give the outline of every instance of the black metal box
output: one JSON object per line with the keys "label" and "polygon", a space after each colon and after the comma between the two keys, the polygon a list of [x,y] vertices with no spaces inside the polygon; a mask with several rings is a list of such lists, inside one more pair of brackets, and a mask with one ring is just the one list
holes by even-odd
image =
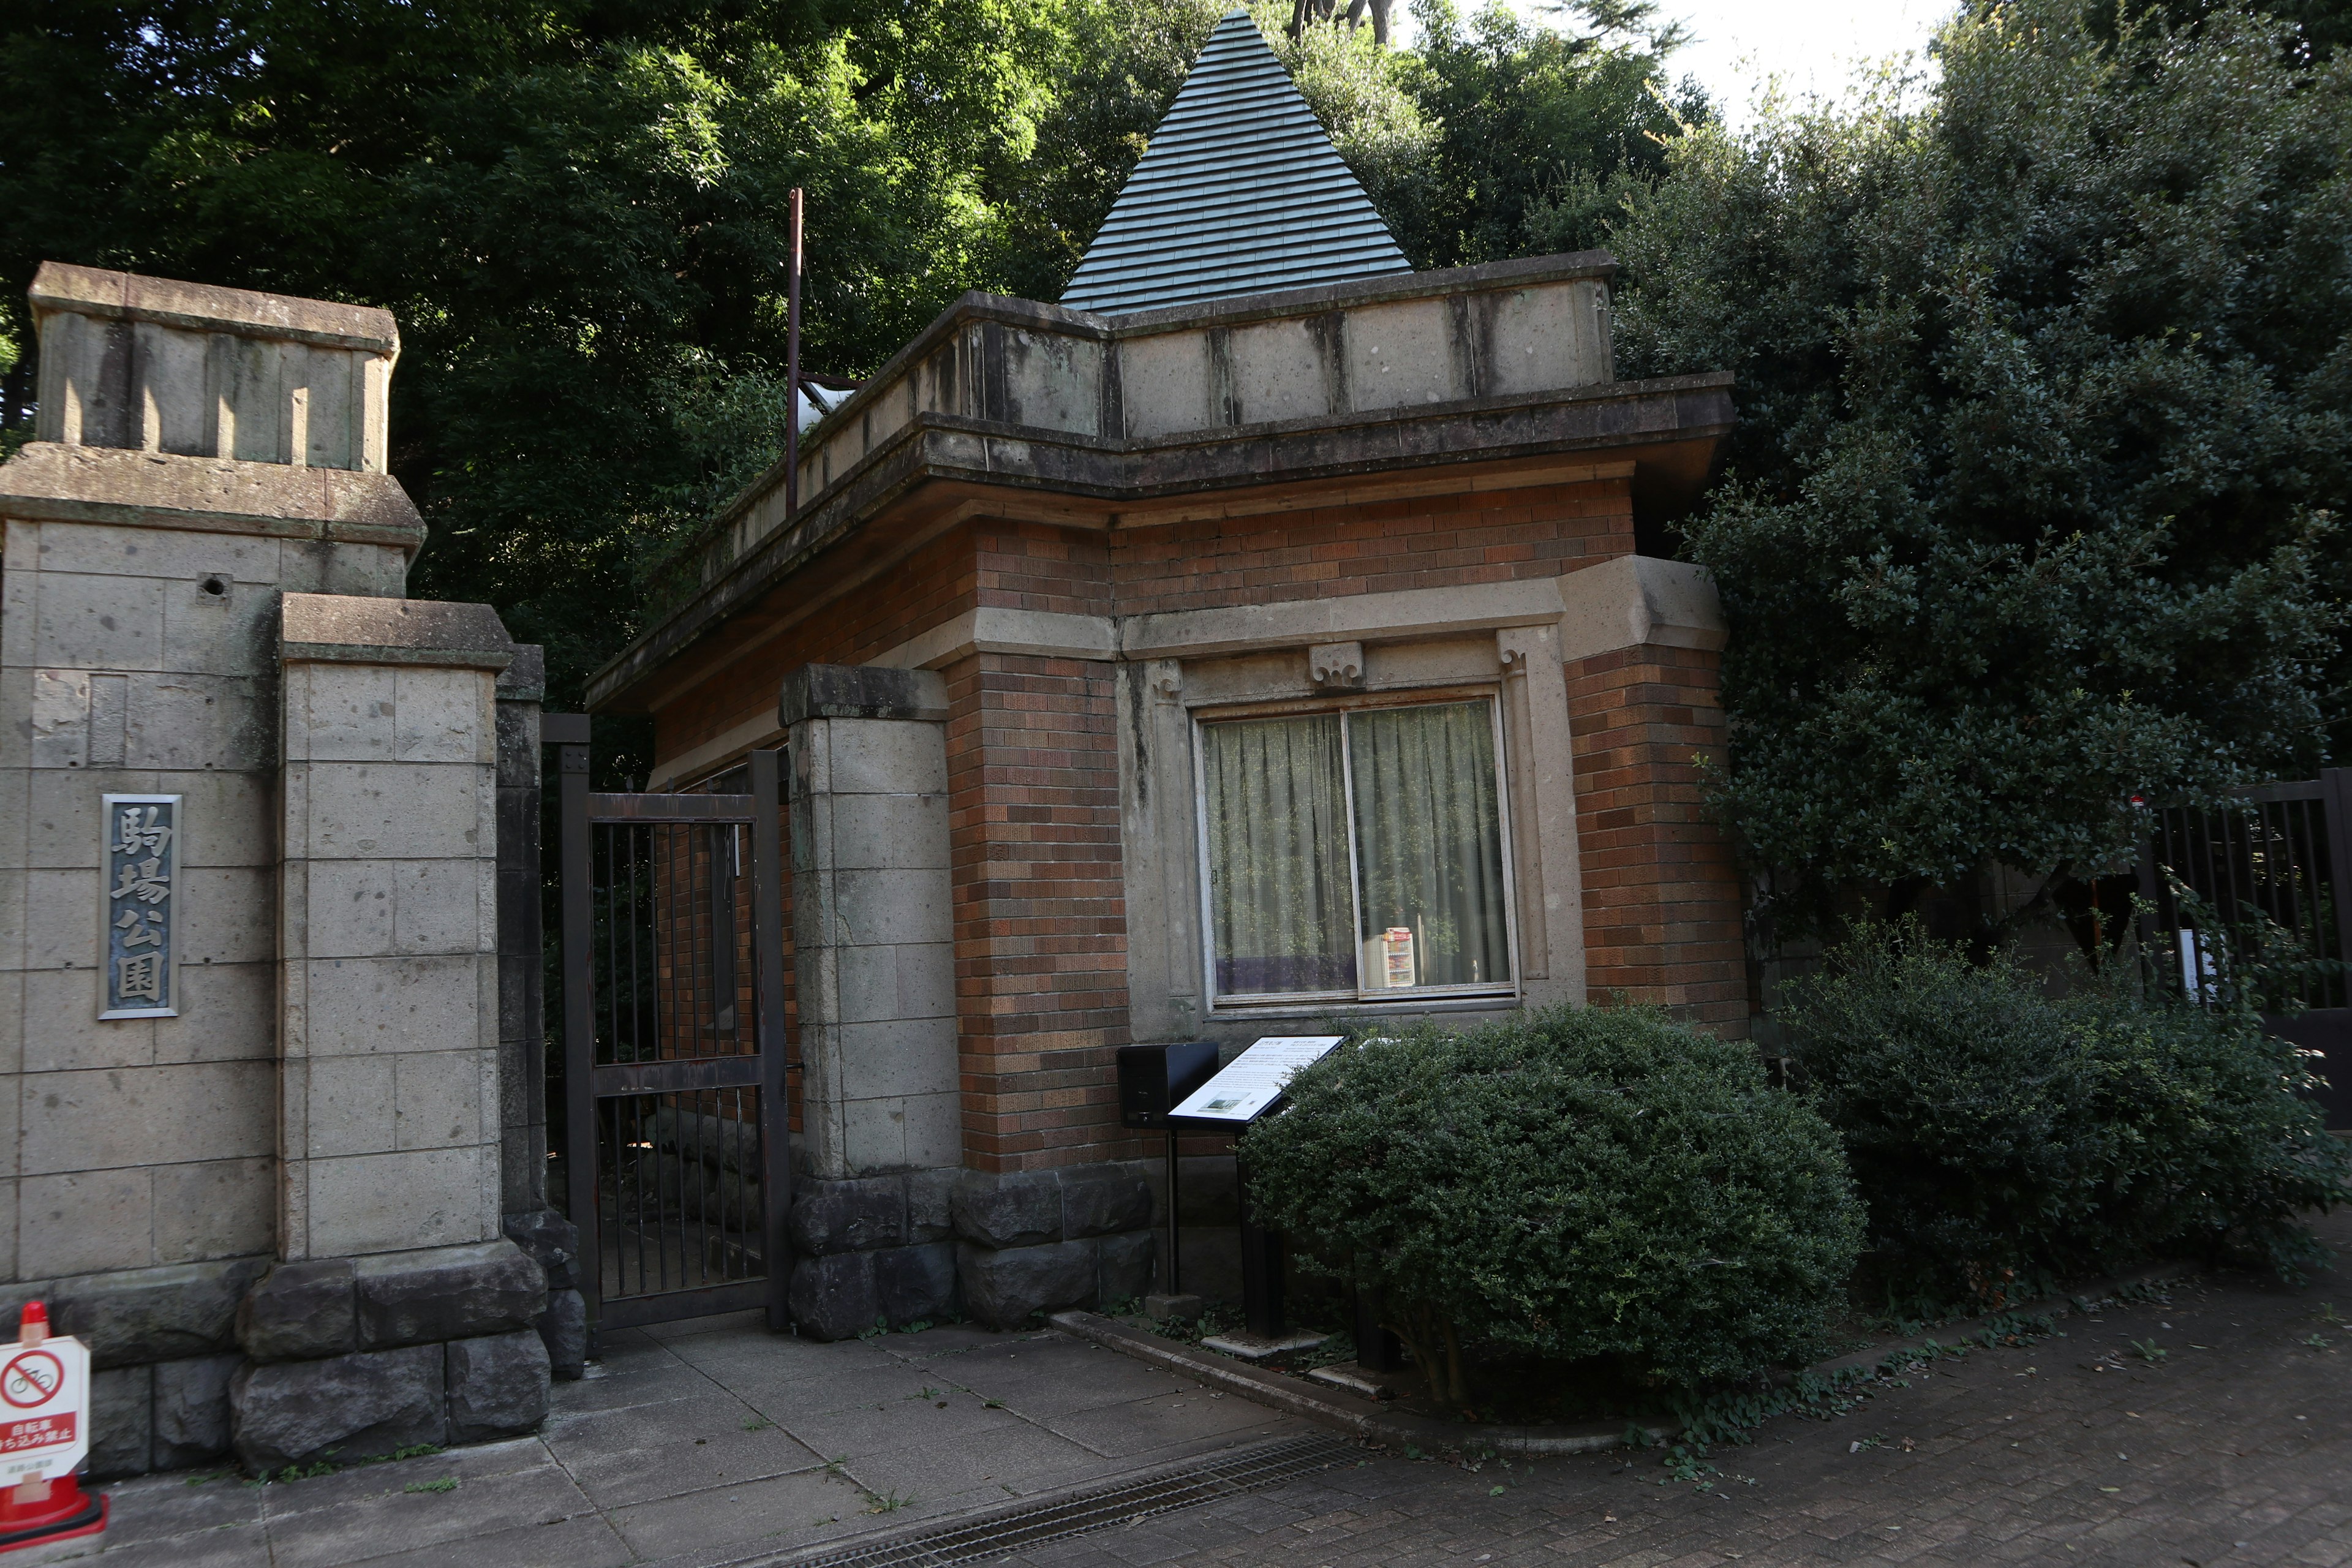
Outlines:
{"label": "black metal box", "polygon": [[1219,1066],[1219,1049],[1214,1041],[1194,1041],[1120,1047],[1118,1052],[1118,1098],[1121,1124],[1131,1129],[1165,1127],[1169,1112],[1214,1075]]}

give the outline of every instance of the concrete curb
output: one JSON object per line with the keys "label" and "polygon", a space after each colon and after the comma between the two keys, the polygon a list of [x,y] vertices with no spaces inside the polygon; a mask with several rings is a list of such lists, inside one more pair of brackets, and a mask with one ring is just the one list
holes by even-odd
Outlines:
{"label": "concrete curb", "polygon": [[[1661,1443],[1681,1435],[1679,1423],[1656,1417],[1534,1426],[1467,1425],[1381,1410],[1343,1394],[1327,1395],[1283,1374],[1251,1366],[1082,1310],[1052,1314],[1052,1325],[1094,1344],[1188,1376],[1267,1406],[1338,1427],[1360,1438],[1402,1448],[1409,1445],[1429,1453],[1472,1448],[1510,1458],[1537,1458],[1609,1451],[1623,1444],[1629,1432],[1638,1430],[1646,1443]],[[2075,1300],[2106,1302],[2135,1288],[2178,1282],[2200,1272],[2194,1265],[2173,1262],[2110,1279],[2096,1287],[2096,1293],[2052,1298],[1955,1321],[1955,1339],[1916,1336],[1888,1339],[1803,1369],[1830,1377],[1853,1369],[1870,1370],[1906,1351],[1932,1355],[1965,1343],[1989,1316],[2074,1316]]]}
{"label": "concrete curb", "polygon": [[1620,1446],[1637,1425],[1650,1441],[1661,1440],[1674,1430],[1669,1423],[1623,1421],[1579,1423],[1553,1426],[1476,1426],[1365,1408],[1358,1402],[1324,1396],[1283,1375],[1200,1351],[1081,1310],[1054,1314],[1049,1320],[1055,1327],[1095,1344],[1183,1374],[1274,1408],[1336,1426],[1361,1438],[1400,1447],[1409,1445],[1431,1452],[1474,1447],[1507,1457],[1542,1457],[1604,1451]]}

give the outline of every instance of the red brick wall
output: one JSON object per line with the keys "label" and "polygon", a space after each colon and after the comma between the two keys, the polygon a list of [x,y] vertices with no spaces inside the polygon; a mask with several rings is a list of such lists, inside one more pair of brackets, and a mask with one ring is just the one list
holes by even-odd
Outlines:
{"label": "red brick wall", "polygon": [[1126,936],[1113,666],[1101,662],[975,654],[946,670],[951,707],[947,740],[965,1161],[980,1170],[1022,1169],[1108,1157],[1102,1143],[1122,1138],[1117,1121],[1114,1049],[1127,1041]]}
{"label": "red brick wall", "polygon": [[1717,652],[1653,645],[1601,655],[1566,666],[1577,788],[1589,994],[1598,999],[1620,992],[1632,1000],[1661,1004],[1731,1037],[1744,1037],[1748,1025],[1740,888],[1729,843],[1704,811],[1696,755],[1720,752],[1725,738]]}
{"label": "red brick wall", "polygon": [[1368,502],[1241,518],[1121,529],[1111,536],[1110,560],[1119,614],[1131,615],[1478,584],[1555,575],[1633,552],[1630,480],[1597,480],[1580,484]]}
{"label": "red brick wall", "polygon": [[[976,654],[945,670],[951,709],[947,737],[965,1158],[970,1166],[1000,1171],[1134,1156],[1156,1149],[1116,1123],[1115,1047],[1129,1041],[1114,667],[1099,662]],[[984,519],[958,528],[663,708],[659,754],[672,756],[772,706],[783,674],[806,662],[858,663],[976,605],[1091,615],[1128,615],[1557,575],[1633,550],[1630,483],[1602,480],[1099,531]],[[1746,1026],[1737,881],[1720,839],[1698,815],[1691,749],[1721,741],[1712,656],[1648,647],[1570,668],[1592,989],[1670,1003],[1727,1031]]]}
{"label": "red brick wall", "polygon": [[784,675],[809,663],[861,664],[916,635],[953,618],[975,603],[977,574],[971,533],[960,528],[931,542],[876,580],[860,584],[830,605],[737,658],[675,696],[665,695],[656,710],[656,761],[660,763],[713,739],[753,716],[775,713]]}

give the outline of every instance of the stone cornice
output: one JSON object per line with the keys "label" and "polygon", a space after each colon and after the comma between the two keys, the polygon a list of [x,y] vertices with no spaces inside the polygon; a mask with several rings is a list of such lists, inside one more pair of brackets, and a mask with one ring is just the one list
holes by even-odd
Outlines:
{"label": "stone cornice", "polygon": [[425,525],[401,485],[388,474],[34,441],[0,468],[0,518],[231,532],[397,546],[413,558],[425,539]]}
{"label": "stone cornice", "polygon": [[1149,439],[1114,439],[926,412],[868,451],[803,513],[756,542],[590,679],[588,704],[604,708],[732,612],[888,513],[913,491],[930,483],[1092,500],[1108,521],[1148,525],[1152,500],[1571,453],[1622,455],[1641,467],[1644,453],[1670,447],[1701,448],[1673,466],[1703,476],[1714,445],[1732,425],[1731,374],[1719,373],[1221,428]]}

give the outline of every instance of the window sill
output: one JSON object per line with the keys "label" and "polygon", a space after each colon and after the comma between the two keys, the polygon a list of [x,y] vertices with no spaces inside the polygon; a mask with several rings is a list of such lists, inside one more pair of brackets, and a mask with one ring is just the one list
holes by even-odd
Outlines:
{"label": "window sill", "polygon": [[1413,1016],[1440,1013],[1471,1013],[1511,1011],[1524,1005],[1524,997],[1517,992],[1466,996],[1458,994],[1375,1002],[1358,999],[1328,999],[1294,1004],[1256,1003],[1212,1006],[1207,1015],[1209,1021],[1243,1021],[1258,1019]]}

